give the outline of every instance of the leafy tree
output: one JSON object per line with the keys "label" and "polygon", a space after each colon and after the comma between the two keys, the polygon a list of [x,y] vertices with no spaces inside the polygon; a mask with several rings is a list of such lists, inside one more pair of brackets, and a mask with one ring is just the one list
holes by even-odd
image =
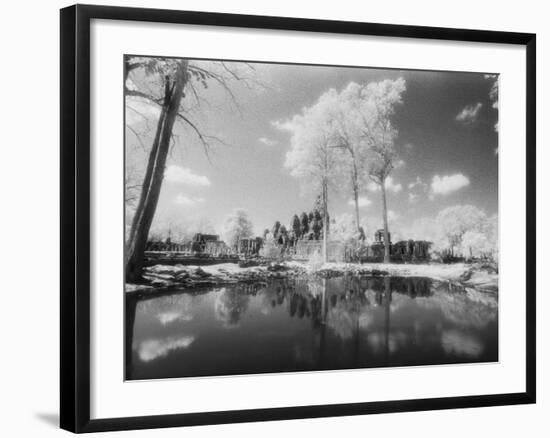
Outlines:
{"label": "leafy tree", "polygon": [[343,150],[344,158],[341,162],[342,168],[341,172],[350,188],[355,209],[355,227],[358,232],[360,227],[359,198],[361,190],[366,186],[368,170],[369,143],[366,139],[362,130],[363,122],[361,110],[364,103],[364,94],[365,86],[350,82],[338,95],[336,104],[331,108],[331,120],[335,135],[337,146]]}
{"label": "leafy tree", "polygon": [[316,218],[313,218],[311,229],[314,235],[315,240],[319,240],[321,236],[322,228],[322,226],[321,221]]}
{"label": "leafy tree", "polygon": [[303,212],[301,215],[300,219],[301,227],[301,236],[304,237],[308,234],[310,230],[309,223],[309,218],[307,213]]}
{"label": "leafy tree", "polygon": [[461,246],[463,251],[469,258],[487,255],[492,253],[492,248],[491,243],[487,234],[481,231],[476,231],[470,230],[465,233],[462,237],[462,242]]}
{"label": "leafy tree", "polygon": [[274,240],[276,240],[278,239],[281,226],[280,221],[277,220],[274,225],[272,229],[272,235]]}
{"label": "leafy tree", "polygon": [[288,235],[288,242],[290,247],[294,247],[296,243],[297,239],[295,232],[292,230]]}
{"label": "leafy tree", "polygon": [[405,89],[405,81],[401,78],[394,81],[390,80],[385,80],[378,83],[371,83],[362,88],[357,103],[357,109],[352,114],[356,119],[362,138],[368,145],[368,176],[380,189],[382,198],[384,238],[384,263],[390,263],[390,247],[388,225],[388,213],[386,191],[386,180],[394,168],[397,157],[394,145],[398,132],[391,123],[391,117],[395,110],[396,105],[402,102],[401,96]]}
{"label": "leafy tree", "polygon": [[[440,229],[440,232],[444,238],[453,255],[456,248],[460,247],[463,243],[463,239],[466,233],[482,233],[487,220],[486,214],[478,208],[472,205],[458,205],[446,208],[437,214],[436,223]],[[479,238],[477,236],[470,235],[470,241]]]}
{"label": "leafy tree", "polygon": [[280,244],[281,245],[286,245],[288,241],[289,235],[288,231],[285,225],[281,225],[278,230],[278,234],[276,238],[275,239],[276,243]]}
{"label": "leafy tree", "polygon": [[345,242],[350,240],[356,237],[358,233],[355,221],[352,215],[346,213],[335,217],[332,222],[331,231],[331,239]]}
{"label": "leafy tree", "polygon": [[317,229],[316,233],[315,231],[316,239],[318,239],[322,238],[323,224],[323,219],[324,219],[320,211],[316,209],[313,213],[314,223],[317,225],[313,228],[317,228]]}
{"label": "leafy tree", "polygon": [[296,213],[292,218],[292,222],[291,227],[295,238],[300,238],[302,233],[301,227],[301,223],[300,219]]}
{"label": "leafy tree", "polygon": [[311,190],[315,193],[321,193],[322,209],[324,220],[322,225],[325,229],[323,243],[323,260],[327,261],[326,240],[328,233],[326,229],[328,209],[328,198],[329,188],[338,188],[337,179],[340,173],[339,163],[342,159],[342,155],[337,147],[331,120],[330,110],[336,104],[337,94],[335,90],[330,90],[325,93],[311,106],[303,109],[300,113],[295,115],[291,120],[276,124],[279,128],[291,134],[291,147],[286,156],[285,166],[290,170],[290,174],[300,180],[303,188]]}
{"label": "leafy tree", "polygon": [[238,243],[241,239],[248,239],[253,237],[253,225],[246,210],[242,209],[236,209],[225,220],[224,232],[226,244],[232,248],[237,249]]}

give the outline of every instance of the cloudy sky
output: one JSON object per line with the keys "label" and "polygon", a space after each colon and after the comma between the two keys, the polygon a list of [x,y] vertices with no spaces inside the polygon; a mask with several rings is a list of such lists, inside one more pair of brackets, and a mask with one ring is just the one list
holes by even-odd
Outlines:
{"label": "cloudy sky", "polygon": [[[461,204],[472,204],[481,208],[490,216],[498,211],[498,114],[495,89],[496,77],[481,73],[465,73],[290,65],[254,64],[256,76],[265,87],[248,87],[236,82],[231,88],[238,105],[218,86],[203,91],[204,102],[189,113],[204,133],[222,138],[223,142],[214,145],[207,157],[193,132],[182,126],[175,128],[175,143],[169,159],[154,226],[160,228],[179,223],[193,223],[209,220],[220,233],[226,216],[239,207],[248,211],[258,234],[265,228],[271,228],[276,219],[287,225],[293,214],[311,210],[315,195],[301,190],[299,181],[293,178],[284,166],[285,156],[290,147],[290,134],[277,129],[274,122],[287,120],[307,106],[314,104],[321,94],[333,87],[339,91],[350,82],[364,83],[402,77],[407,82],[402,105],[398,107],[392,122],[400,132],[396,145],[400,163],[388,182],[388,206],[390,210],[391,230],[405,237],[415,226],[419,227],[445,207]],[[155,124],[156,111],[136,101],[128,100],[126,110],[126,152],[127,172],[139,176],[151,141],[151,131]],[[380,193],[373,187],[366,187],[361,198],[361,215],[369,235],[381,225]],[[353,211],[349,193],[333,191],[329,208],[332,217]]]}

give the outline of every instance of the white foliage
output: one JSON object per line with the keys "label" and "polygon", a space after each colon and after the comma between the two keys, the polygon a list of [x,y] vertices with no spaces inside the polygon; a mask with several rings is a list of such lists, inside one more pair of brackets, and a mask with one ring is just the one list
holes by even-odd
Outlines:
{"label": "white foliage", "polygon": [[226,218],[224,228],[224,238],[227,245],[233,248],[237,245],[240,239],[252,238],[254,229],[253,225],[246,210],[242,209],[236,209]]}
{"label": "white foliage", "polygon": [[[292,176],[300,179],[303,187],[319,194],[325,181],[333,189],[347,186],[353,198],[350,205],[355,205],[355,195],[362,195],[373,181],[378,185],[385,183],[388,190],[396,193],[402,190],[402,185],[394,182],[389,175],[397,162],[394,146],[397,130],[393,127],[390,119],[394,112],[396,105],[402,102],[402,95],[405,90],[405,81],[401,78],[395,80],[387,80],[363,85],[351,82],[341,92],[331,89],[321,95],[315,104],[304,109],[290,120],[273,123],[276,127],[291,134],[291,146],[286,156],[285,166]],[[361,197],[363,205],[368,204],[367,198]]]}
{"label": "white foliage", "polygon": [[331,232],[330,236],[332,240],[340,241],[345,242],[352,239],[357,237],[357,227],[356,222],[353,216],[349,213],[345,213],[337,216],[331,220],[330,230]]}
{"label": "white foliage", "polygon": [[335,112],[338,107],[338,95],[335,89],[331,89],[319,97],[316,103],[310,107],[303,109],[301,113],[296,115],[288,121],[275,123],[276,127],[291,134],[291,147],[286,155],[285,166],[292,176],[300,179],[304,187],[318,192],[325,178],[335,188],[334,180],[341,175],[342,151],[337,148],[337,140],[333,122]]}
{"label": "white foliage", "polygon": [[496,259],[498,256],[498,221],[496,215],[488,218],[485,212],[472,205],[456,205],[458,206],[449,207],[441,211],[436,218],[436,226],[438,227],[439,233],[447,247],[457,251],[458,254],[468,257],[490,256]]}
{"label": "white foliage", "polygon": [[494,259],[498,259],[498,221],[496,215],[484,220],[478,230],[469,230],[463,235],[460,250],[465,257],[491,257]]}

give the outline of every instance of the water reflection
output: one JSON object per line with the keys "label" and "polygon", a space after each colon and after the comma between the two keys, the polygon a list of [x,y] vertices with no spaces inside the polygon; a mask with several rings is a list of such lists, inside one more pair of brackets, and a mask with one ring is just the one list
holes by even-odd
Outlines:
{"label": "water reflection", "polygon": [[241,289],[237,288],[226,289],[228,288],[223,288],[218,292],[215,304],[216,319],[223,322],[225,327],[229,327],[238,325],[242,314],[247,311],[249,300],[249,295]]}
{"label": "water reflection", "polygon": [[467,357],[476,358],[480,356],[483,351],[483,345],[478,339],[474,337],[456,330],[443,331],[441,340],[444,350],[448,353],[456,353]]}
{"label": "water reflection", "polygon": [[186,348],[190,346],[194,340],[194,336],[184,336],[180,337],[169,337],[165,339],[149,339],[141,342],[137,348],[140,361],[147,362],[166,356],[170,351],[182,348]]}
{"label": "water reflection", "polygon": [[498,308],[497,295],[459,288],[425,278],[358,277],[345,276],[331,279],[316,278],[277,280],[267,284],[237,284],[219,288],[174,293],[156,298],[127,299],[127,323],[126,370],[127,378],[151,378],[350,368],[490,361],[498,360]]}

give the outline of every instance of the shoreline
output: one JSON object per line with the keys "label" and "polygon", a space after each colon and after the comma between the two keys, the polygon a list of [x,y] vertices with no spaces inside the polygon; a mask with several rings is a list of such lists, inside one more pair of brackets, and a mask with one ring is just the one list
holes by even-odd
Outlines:
{"label": "shoreline", "polygon": [[259,282],[280,279],[313,276],[328,278],[349,274],[361,276],[424,277],[439,281],[446,281],[463,287],[475,289],[486,292],[498,292],[498,275],[492,267],[480,263],[474,264],[461,263],[451,264],[399,264],[369,263],[361,264],[332,262],[314,265],[303,262],[289,261],[285,262],[275,262],[260,266],[241,267],[237,264],[231,263],[224,263],[212,265],[156,265],[145,268],[144,279],[147,283],[141,284],[125,284],[125,290],[127,294],[140,293],[152,293],[170,288],[192,288],[242,283]]}

